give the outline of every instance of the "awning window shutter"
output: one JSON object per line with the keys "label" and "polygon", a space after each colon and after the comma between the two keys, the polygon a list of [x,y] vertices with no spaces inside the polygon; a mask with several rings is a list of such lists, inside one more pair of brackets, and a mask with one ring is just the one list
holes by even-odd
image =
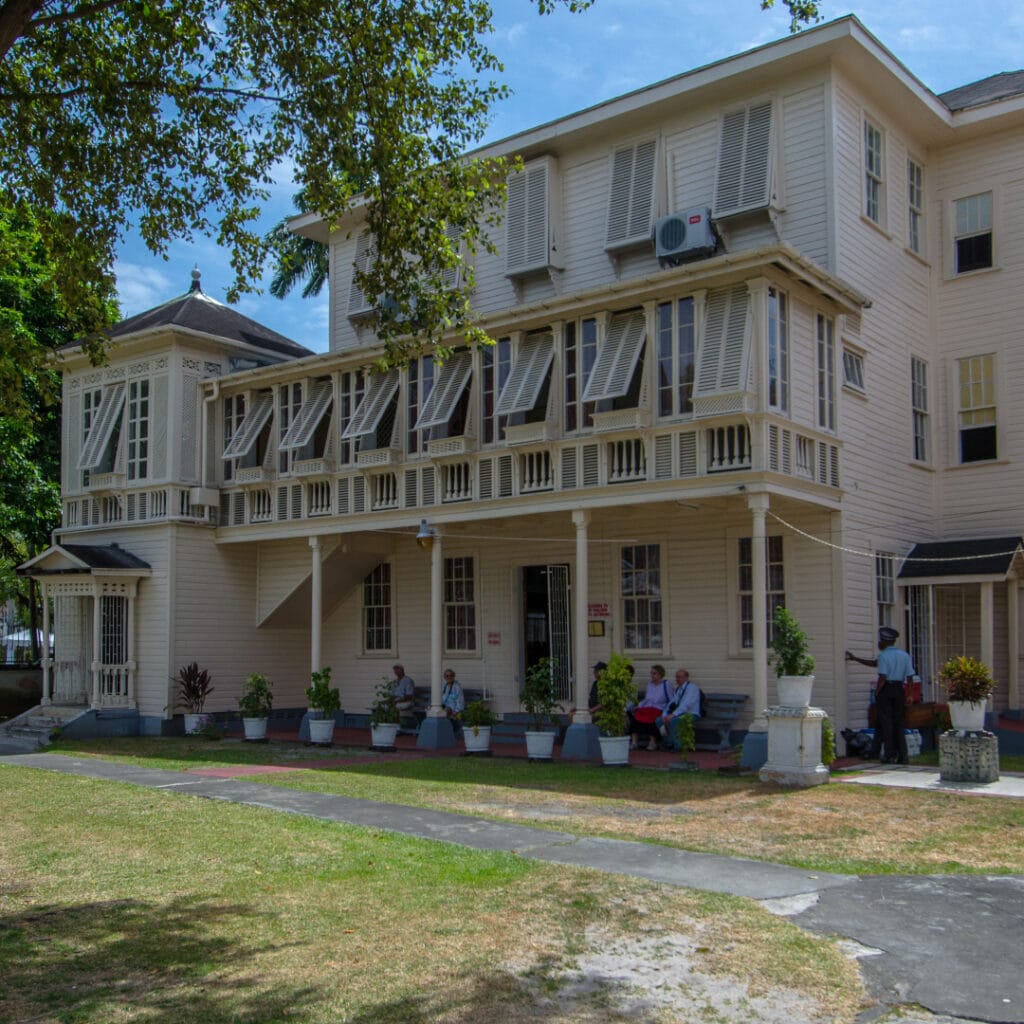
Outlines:
{"label": "awning window shutter", "polygon": [[448,422],[470,378],[472,369],[472,356],[470,352],[455,353],[441,368],[434,382],[433,386],[416,422],[415,429],[420,429],[443,425]]}
{"label": "awning window shutter", "polygon": [[375,430],[385,412],[397,393],[399,386],[399,370],[393,369],[383,374],[375,375],[370,378],[365,396],[353,415],[351,420],[342,435],[342,439],[357,437]]}
{"label": "awning window shutter", "polygon": [[247,455],[271,415],[273,408],[273,396],[271,392],[265,391],[255,396],[242,422],[226,446],[221,459],[241,458]]}
{"label": "awning window shutter", "polygon": [[359,234],[356,241],[356,251],[353,263],[353,276],[350,287],[347,315],[351,317],[369,314],[375,311],[375,303],[367,299],[357,281],[355,275],[355,271],[367,272],[372,265],[375,257],[372,235],[368,229]]}
{"label": "awning window shutter", "polygon": [[730,112],[721,119],[719,156],[714,215],[719,216],[767,207],[770,201],[773,109],[771,100],[745,109]]}
{"label": "awning window shutter", "polygon": [[279,444],[279,450],[299,449],[308,444],[332,400],[332,386],[330,381],[316,381],[311,385],[308,397],[299,410]]}
{"label": "awning window shutter", "polygon": [[745,390],[749,353],[748,321],[749,291],[742,285],[729,289],[721,289],[710,292],[707,300],[703,336],[699,346],[696,373],[696,395],[702,396]]}
{"label": "awning window shutter", "polygon": [[521,171],[512,173],[507,180],[505,265],[506,273],[513,274],[547,267],[549,262],[549,163],[546,159],[529,164]]}
{"label": "awning window shutter", "polygon": [[511,370],[495,407],[494,414],[498,416],[529,412],[534,408],[537,402],[554,355],[553,337],[549,332],[528,336],[520,347],[517,360]]}
{"label": "awning window shutter", "polygon": [[620,397],[628,393],[633,376],[646,336],[646,321],[643,311],[615,314],[611,319],[604,343],[601,347],[582,396],[583,402],[589,402]]}
{"label": "awning window shutter", "polygon": [[450,291],[454,291],[461,286],[463,275],[463,269],[461,261],[462,253],[461,233],[456,225],[448,224],[446,228],[446,234],[451,244],[453,251],[460,256],[460,263],[454,267],[446,268],[443,272],[443,283],[445,288]]}
{"label": "awning window shutter", "polygon": [[606,239],[606,245],[612,247],[630,242],[649,240],[651,235],[657,150],[657,140],[648,141],[617,150],[613,156]]}
{"label": "awning window shutter", "polygon": [[77,464],[78,470],[92,470],[97,468],[103,460],[103,456],[122,411],[125,398],[125,384],[121,382],[104,389],[99,409],[93,418],[89,435],[84,445]]}

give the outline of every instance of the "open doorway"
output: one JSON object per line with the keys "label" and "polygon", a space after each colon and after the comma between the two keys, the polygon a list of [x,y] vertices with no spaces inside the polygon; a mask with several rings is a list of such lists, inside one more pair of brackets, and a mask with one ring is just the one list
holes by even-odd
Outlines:
{"label": "open doorway", "polygon": [[523,640],[524,668],[534,664],[543,656],[555,660],[554,672],[559,701],[572,701],[571,618],[569,596],[569,566],[564,564],[549,565],[522,566],[523,623]]}

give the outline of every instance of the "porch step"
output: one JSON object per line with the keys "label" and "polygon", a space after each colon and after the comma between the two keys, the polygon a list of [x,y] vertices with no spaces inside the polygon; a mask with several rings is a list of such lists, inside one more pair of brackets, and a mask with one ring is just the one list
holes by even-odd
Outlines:
{"label": "porch step", "polygon": [[39,705],[16,717],[0,727],[0,737],[26,746],[26,749],[36,749],[48,745],[54,730],[62,728],[86,712],[87,708],[83,705]]}

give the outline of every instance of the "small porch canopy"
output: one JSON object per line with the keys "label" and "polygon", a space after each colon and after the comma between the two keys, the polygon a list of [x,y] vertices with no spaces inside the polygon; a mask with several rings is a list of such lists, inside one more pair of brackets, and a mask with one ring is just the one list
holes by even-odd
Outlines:
{"label": "small porch canopy", "polygon": [[914,544],[898,574],[899,585],[908,588],[912,643],[922,648],[927,644],[929,657],[936,634],[937,613],[936,589],[971,584],[979,587],[980,659],[993,668],[999,661],[996,656],[996,639],[995,602],[996,587],[1004,585],[1006,594],[1006,662],[1009,709],[1020,709],[1020,648],[1019,587],[1024,575],[1024,537],[1010,536],[939,541]]}
{"label": "small porch canopy", "polygon": [[[103,545],[55,544],[17,568],[18,574],[34,579],[41,587],[43,598],[43,634],[50,633],[50,598],[57,612],[56,647],[53,658],[48,651],[43,659],[43,704],[88,702],[94,707],[134,707],[135,660],[134,651],[135,604],[139,579],[151,575],[150,565],[116,544]],[[91,613],[91,623],[83,623],[85,610]]]}

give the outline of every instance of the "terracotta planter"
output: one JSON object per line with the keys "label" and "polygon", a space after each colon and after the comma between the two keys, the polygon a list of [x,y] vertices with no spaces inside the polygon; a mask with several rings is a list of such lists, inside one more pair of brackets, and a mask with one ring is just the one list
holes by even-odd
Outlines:
{"label": "terracotta planter", "polygon": [[602,754],[602,760],[605,765],[627,765],[629,761],[629,749],[630,737],[626,735],[613,737],[604,736],[598,737]]}
{"label": "terracotta planter", "polygon": [[467,753],[482,753],[488,751],[490,747],[491,731],[491,726],[479,726],[475,728],[470,726],[463,726],[463,737]]}
{"label": "terracotta planter", "polygon": [[244,739],[250,741],[256,741],[265,739],[266,735],[268,719],[265,717],[259,718],[243,717]]}
{"label": "terracotta planter", "polygon": [[530,760],[551,760],[553,756],[553,749],[555,738],[555,733],[550,731],[530,731],[525,732],[527,751],[527,755]]}
{"label": "terracotta planter", "polygon": [[959,732],[979,732],[984,731],[985,712],[987,701],[972,702],[948,700],[948,704],[953,730]]}
{"label": "terracotta planter", "polygon": [[310,742],[316,744],[330,745],[333,741],[333,737],[335,726],[335,721],[333,715],[331,717],[318,719],[310,719],[308,723]]}
{"label": "terracotta planter", "polygon": [[371,725],[371,746],[375,749],[394,749],[396,737],[399,727],[398,723],[380,723],[382,724]]}
{"label": "terracotta planter", "polygon": [[782,675],[777,681],[778,706],[798,708],[810,706],[811,694],[815,677],[811,675],[807,676],[792,676]]}

